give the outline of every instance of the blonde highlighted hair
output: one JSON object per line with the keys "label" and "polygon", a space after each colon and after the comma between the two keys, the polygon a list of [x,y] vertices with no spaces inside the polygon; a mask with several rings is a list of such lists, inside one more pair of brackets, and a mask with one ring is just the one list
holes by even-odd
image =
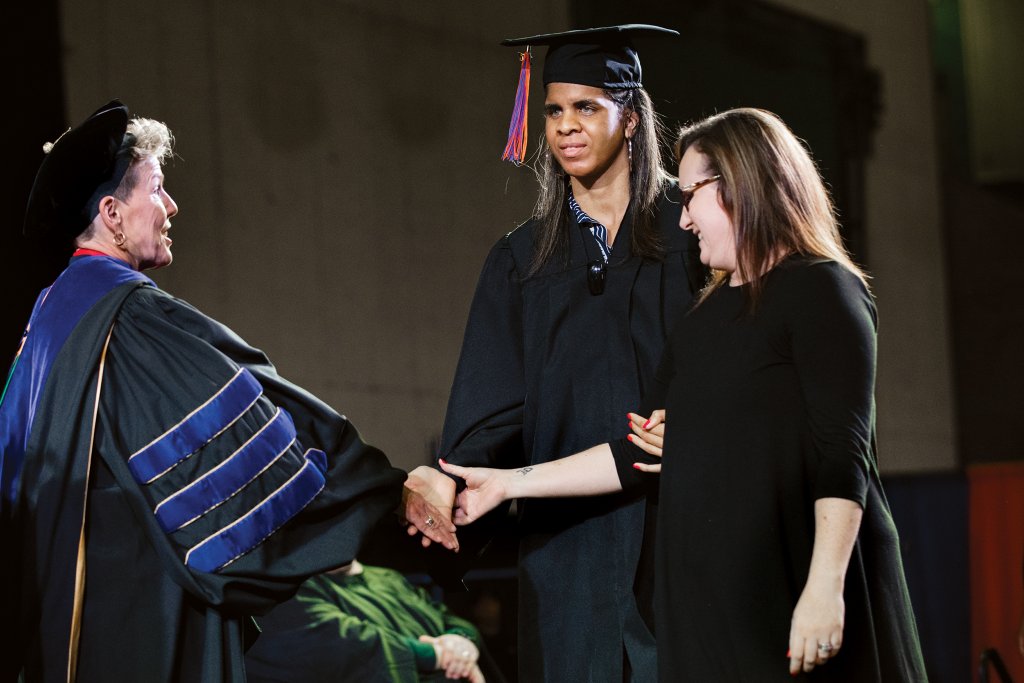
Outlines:
{"label": "blonde highlighted hair", "polygon": [[[852,260],[842,241],[833,203],[815,164],[804,145],[775,114],[761,109],[740,108],[723,112],[681,129],[674,149],[677,163],[691,146],[706,157],[708,175],[720,174],[721,178],[716,185],[721,202],[731,219],[735,235],[737,272],[743,282],[749,283],[749,305],[754,310],[763,291],[764,276],[780,259],[792,254],[830,259],[843,265],[867,284],[867,276]],[[728,280],[728,274],[717,271],[699,297],[699,303]]]}
{"label": "blonde highlighted hair", "polygon": [[151,119],[136,117],[129,121],[119,154],[130,154],[133,160],[116,191],[113,195],[124,202],[130,196],[138,181],[137,161],[153,156],[162,165],[173,156],[173,135],[165,123]]}

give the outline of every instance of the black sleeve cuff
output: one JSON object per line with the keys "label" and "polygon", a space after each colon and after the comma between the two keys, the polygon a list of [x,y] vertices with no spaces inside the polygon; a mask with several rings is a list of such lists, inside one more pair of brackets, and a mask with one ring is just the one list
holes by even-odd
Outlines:
{"label": "black sleeve cuff", "polygon": [[625,438],[609,442],[620,482],[624,490],[631,490],[648,484],[652,475],[633,468],[634,463],[656,464],[661,462],[661,459],[650,455],[631,443]]}

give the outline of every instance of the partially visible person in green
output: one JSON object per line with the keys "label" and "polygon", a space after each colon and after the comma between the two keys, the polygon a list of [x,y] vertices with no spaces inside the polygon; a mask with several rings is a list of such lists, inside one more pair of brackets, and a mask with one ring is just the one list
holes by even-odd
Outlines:
{"label": "partially visible person in green", "polygon": [[258,620],[262,633],[245,657],[248,680],[253,683],[274,683],[290,681],[342,683],[346,681],[365,683],[413,683],[456,679],[479,683],[485,680],[478,663],[480,634],[470,622],[451,613],[443,603],[433,600],[426,591],[410,584],[400,572],[382,567],[367,566],[355,561],[342,567],[307,579],[294,597]]}

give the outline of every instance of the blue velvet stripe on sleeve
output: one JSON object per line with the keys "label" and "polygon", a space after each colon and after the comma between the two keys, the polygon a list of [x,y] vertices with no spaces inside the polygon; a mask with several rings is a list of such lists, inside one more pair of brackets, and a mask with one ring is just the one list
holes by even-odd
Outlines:
{"label": "blue velvet stripe on sleeve", "polygon": [[280,458],[295,441],[296,433],[293,422],[287,412],[279,409],[274,417],[237,450],[214,468],[163,500],[155,509],[156,516],[164,531],[171,533],[189,524],[232,497]]}
{"label": "blue velvet stripe on sleeve", "polygon": [[326,453],[317,449],[310,449],[305,454],[306,461],[299,471],[270,495],[243,516],[205,539],[190,549],[185,556],[185,564],[198,571],[215,572],[258,545],[315,499],[325,486],[325,474],[327,467]]}
{"label": "blue velvet stripe on sleeve", "polygon": [[254,404],[262,392],[262,387],[246,368],[238,371],[230,381],[208,400],[175,426],[129,457],[128,465],[135,479],[142,484],[150,484],[203,446],[231,425]]}

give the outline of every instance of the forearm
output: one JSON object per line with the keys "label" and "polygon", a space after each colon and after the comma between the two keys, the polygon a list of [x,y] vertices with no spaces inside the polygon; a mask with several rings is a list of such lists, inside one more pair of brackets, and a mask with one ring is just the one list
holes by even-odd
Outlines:
{"label": "forearm", "polygon": [[611,450],[608,444],[601,444],[579,453],[549,462],[521,468],[507,473],[507,498],[540,498],[601,495],[616,492],[622,489]]}
{"label": "forearm", "polygon": [[815,532],[812,556],[808,577],[808,584],[819,583],[842,589],[853,548],[856,541],[863,514],[862,508],[854,501],[841,498],[820,498],[815,503]]}

